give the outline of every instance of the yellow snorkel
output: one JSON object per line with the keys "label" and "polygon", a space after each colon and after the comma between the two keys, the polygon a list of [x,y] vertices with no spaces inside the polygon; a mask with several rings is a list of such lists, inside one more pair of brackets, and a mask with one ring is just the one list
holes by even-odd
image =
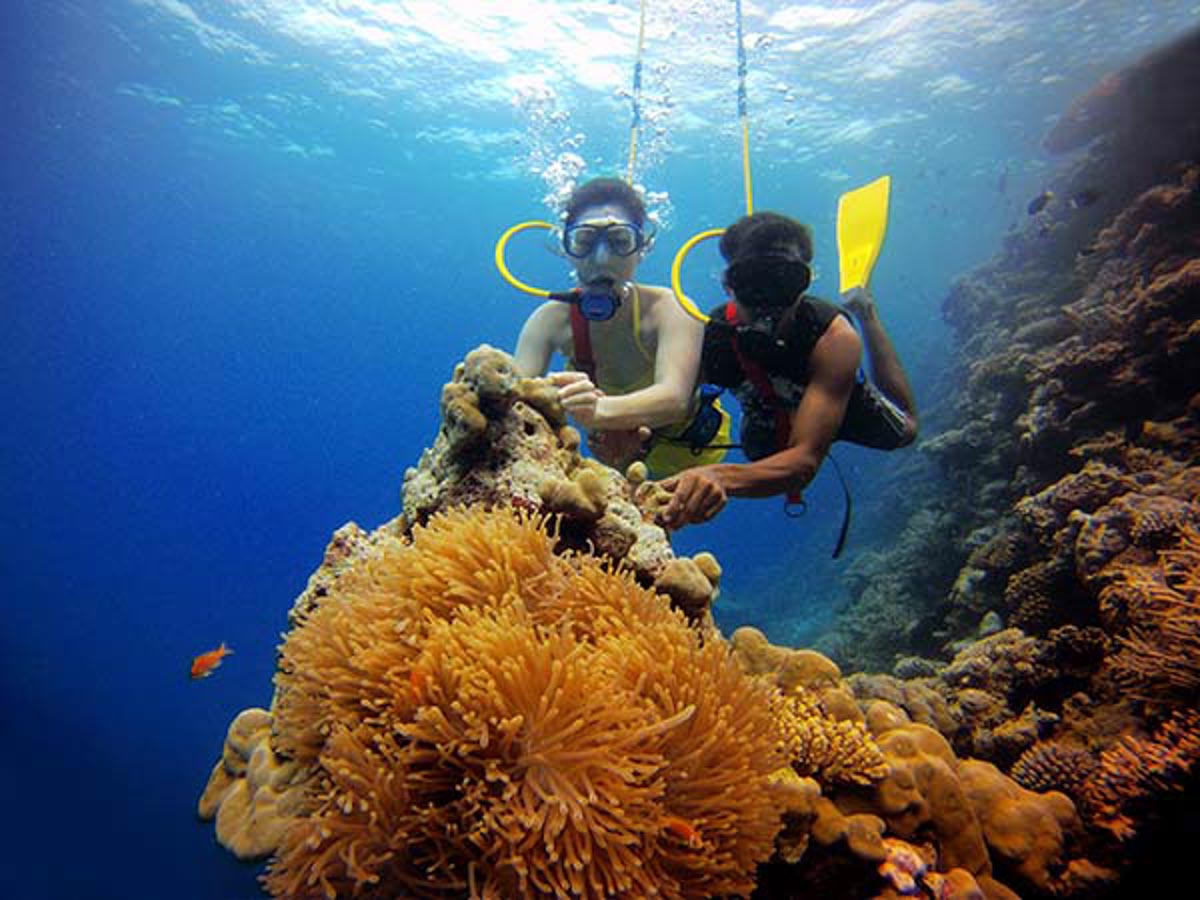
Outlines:
{"label": "yellow snorkel", "polygon": [[529,285],[513,276],[506,263],[506,251],[509,240],[517,234],[527,230],[538,229],[553,231],[555,226],[548,222],[537,220],[530,220],[513,226],[506,230],[497,241],[494,252],[494,261],[497,269],[504,280],[519,291],[546,299],[569,300],[576,290],[562,292],[554,292]]}

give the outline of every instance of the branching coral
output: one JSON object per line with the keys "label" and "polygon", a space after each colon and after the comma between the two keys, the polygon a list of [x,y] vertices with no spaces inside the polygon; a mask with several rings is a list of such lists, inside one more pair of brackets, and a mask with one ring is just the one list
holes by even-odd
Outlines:
{"label": "branching coral", "polygon": [[1112,660],[1114,671],[1141,695],[1183,703],[1192,703],[1200,692],[1200,530],[1189,526],[1182,530],[1179,544],[1175,549],[1163,551],[1156,566],[1117,566],[1117,579],[1101,596],[1101,604],[1113,605],[1120,596],[1125,613],[1133,624],[1132,635],[1122,640],[1123,649]]}
{"label": "branching coral", "polygon": [[1091,811],[1093,822],[1109,831],[1120,840],[1126,841],[1134,837],[1153,804],[1162,794],[1183,789],[1193,777],[1200,758],[1200,715],[1188,711],[1176,714],[1162,726],[1152,739],[1148,740],[1127,735],[1101,756],[1100,767],[1085,788],[1086,806]]}
{"label": "branching coral", "polygon": [[781,812],[769,775],[784,763],[770,685],[745,673],[722,640],[702,638],[665,599],[591,557],[554,555],[554,539],[538,521],[511,511],[459,511],[433,518],[406,543],[387,544],[340,578],[288,636],[282,649],[273,727],[274,747],[308,772],[305,804],[277,850],[266,884],[277,897],[439,896],[470,891],[498,897],[547,895],[700,897],[750,893],[756,866],[771,854]]}

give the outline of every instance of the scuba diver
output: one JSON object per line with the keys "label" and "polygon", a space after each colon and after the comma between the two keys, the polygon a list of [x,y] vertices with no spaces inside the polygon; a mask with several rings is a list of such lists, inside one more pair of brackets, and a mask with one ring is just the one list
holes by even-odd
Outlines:
{"label": "scuba diver", "polygon": [[[722,280],[731,300],[711,312],[703,338],[702,367],[704,380],[731,389],[742,407],[741,446],[751,463],[704,465],[661,482],[673,494],[659,521],[669,529],[706,521],[718,514],[730,496],[763,497],[786,494],[789,502],[800,502],[802,489],[813,479],[835,440],[845,440],[877,449],[892,450],[911,444],[918,430],[914,398],[902,365],[876,313],[872,296],[865,287],[852,288],[841,295],[845,308],[804,294],[811,280],[812,238],[808,227],[786,216],[760,211],[739,220],[721,235],[720,251],[727,264]],[[858,377],[864,343],[850,321],[848,311],[858,319],[864,335],[873,382]]]}
{"label": "scuba diver", "polygon": [[551,374],[565,410],[587,431],[589,446],[599,460],[620,470],[643,457],[652,477],[665,477],[691,465],[716,463],[723,458],[729,437],[729,417],[716,402],[716,390],[701,391],[697,383],[704,327],[680,308],[669,288],[635,283],[635,270],[653,243],[642,198],[627,182],[616,178],[596,178],[577,187],[565,205],[561,247],[573,263],[579,287],[540,305],[523,324],[514,356],[518,370],[527,377],[545,375],[554,351],[569,359],[572,371]]}

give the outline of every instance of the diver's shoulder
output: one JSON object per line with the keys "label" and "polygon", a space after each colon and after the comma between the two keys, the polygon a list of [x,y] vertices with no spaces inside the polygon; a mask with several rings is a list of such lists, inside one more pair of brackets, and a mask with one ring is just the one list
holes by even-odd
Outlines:
{"label": "diver's shoulder", "polygon": [[547,300],[542,303],[531,313],[529,318],[545,324],[555,324],[568,321],[570,316],[570,304],[555,300]]}
{"label": "diver's shoulder", "polygon": [[636,284],[640,299],[640,304],[644,314],[662,320],[683,320],[697,322],[679,303],[670,287],[644,284]]}
{"label": "diver's shoulder", "polygon": [[671,288],[666,286],[636,282],[635,286],[644,301],[650,300],[656,303],[665,300],[674,303],[674,297]]}

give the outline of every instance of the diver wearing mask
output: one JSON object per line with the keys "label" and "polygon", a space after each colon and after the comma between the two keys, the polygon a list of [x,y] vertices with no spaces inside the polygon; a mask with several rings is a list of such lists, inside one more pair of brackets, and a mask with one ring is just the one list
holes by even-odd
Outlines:
{"label": "diver wearing mask", "polygon": [[[589,446],[599,460],[623,470],[630,462],[643,457],[653,477],[676,473],[685,466],[716,462],[724,456],[724,449],[706,449],[698,453],[672,442],[684,435],[702,408],[697,382],[704,327],[680,308],[669,288],[636,283],[635,271],[654,241],[642,199],[628,183],[616,178],[598,178],[579,186],[566,202],[561,236],[563,253],[571,261],[578,287],[540,305],[524,324],[514,356],[518,370],[527,377],[545,375],[555,351],[569,360],[571,371],[551,373],[565,411],[587,431]],[[728,415],[723,442],[728,443]]]}
{"label": "diver wearing mask", "polygon": [[[904,370],[875,312],[873,300],[865,288],[848,291],[842,298],[845,308],[805,293],[811,281],[812,239],[808,226],[776,213],[761,212],[742,218],[723,233],[719,249],[728,264],[722,280],[731,299],[711,312],[703,341],[702,379],[732,391],[742,408],[741,447],[751,463],[725,463],[692,469],[663,483],[674,495],[661,518],[664,525],[675,528],[714,517],[730,496],[764,497],[783,494],[794,504],[816,473],[834,441],[843,440],[887,451],[911,444],[917,432],[915,404]],[[858,375],[865,342],[874,382]],[[853,312],[864,332],[860,339],[847,310]]]}

